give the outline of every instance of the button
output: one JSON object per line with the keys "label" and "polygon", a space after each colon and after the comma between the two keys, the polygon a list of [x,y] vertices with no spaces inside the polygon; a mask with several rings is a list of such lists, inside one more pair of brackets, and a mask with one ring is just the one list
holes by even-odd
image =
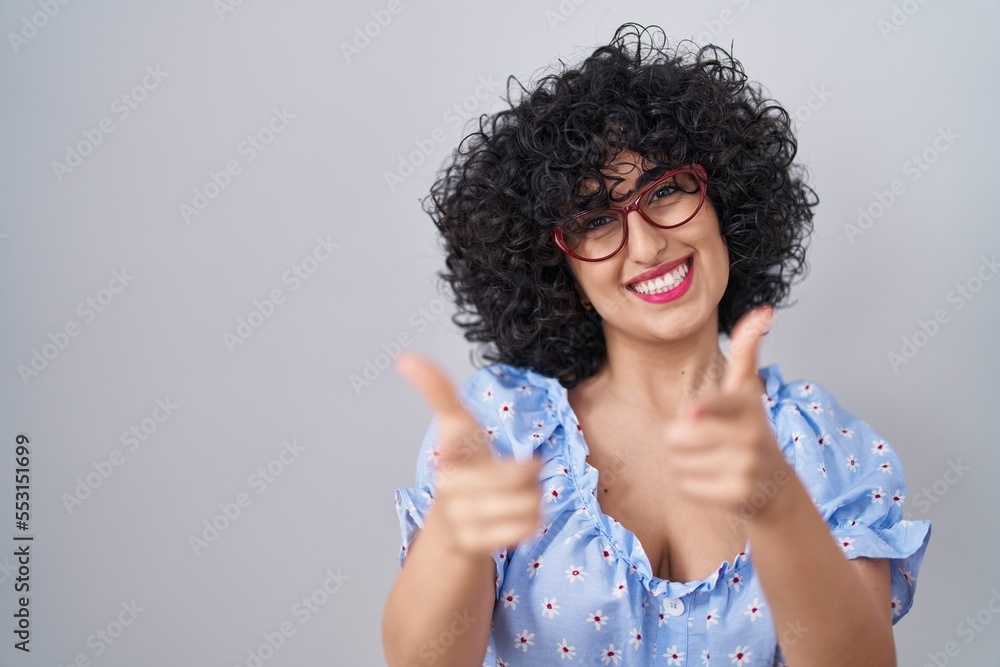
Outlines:
{"label": "button", "polygon": [[678,598],[668,598],[663,601],[662,605],[665,613],[670,616],[680,616],[684,611],[684,604],[682,600]]}

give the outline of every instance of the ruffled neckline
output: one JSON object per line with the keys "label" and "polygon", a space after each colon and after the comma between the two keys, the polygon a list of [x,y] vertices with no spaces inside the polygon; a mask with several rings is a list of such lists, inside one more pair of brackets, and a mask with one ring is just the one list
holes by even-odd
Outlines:
{"label": "ruffled neckline", "polygon": [[[732,561],[725,560],[715,572],[704,579],[685,582],[662,579],[654,575],[649,559],[638,538],[632,531],[602,511],[597,495],[599,471],[585,460],[590,452],[576,415],[568,399],[568,390],[556,379],[527,369],[528,379],[546,389],[549,400],[558,417],[558,422],[565,430],[564,447],[571,481],[583,502],[583,507],[618,558],[627,564],[631,575],[640,579],[648,591],[655,596],[664,595],[668,598],[678,598],[695,590],[712,591],[720,580],[727,581],[751,564],[749,539],[741,553],[735,556]],[[758,374],[765,384],[765,393],[761,395],[772,430],[778,436],[775,418],[778,402],[778,393],[784,381],[777,363],[760,368]]]}

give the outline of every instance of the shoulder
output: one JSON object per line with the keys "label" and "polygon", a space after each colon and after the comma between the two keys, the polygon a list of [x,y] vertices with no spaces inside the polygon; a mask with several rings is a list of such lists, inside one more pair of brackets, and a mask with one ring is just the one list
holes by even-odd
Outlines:
{"label": "shoulder", "polygon": [[772,409],[779,444],[847,558],[888,558],[891,574],[892,624],[896,623],[912,607],[917,579],[930,537],[930,520],[911,520],[903,510],[908,488],[902,462],[894,446],[867,421],[844,406],[827,387],[812,380],[801,379],[785,383],[778,372],[772,383],[774,390]]}
{"label": "shoulder", "polygon": [[531,386],[538,383],[533,380],[536,374],[526,368],[503,363],[495,363],[475,370],[461,385],[460,392],[464,398],[473,396],[479,391],[486,392],[485,398],[490,398],[489,392],[502,395],[511,395],[524,385]]}
{"label": "shoulder", "polygon": [[785,456],[805,483],[819,509],[832,511],[849,496],[855,496],[859,502],[885,506],[892,503],[901,504],[906,485],[902,464],[892,444],[880,435],[870,423],[844,406],[827,386],[811,379],[784,380],[774,364],[774,394],[768,391],[777,440]]}
{"label": "shoulder", "polygon": [[478,369],[462,383],[458,390],[459,398],[488,434],[498,454],[502,456],[514,456],[520,460],[548,439],[559,420],[560,393],[557,381],[527,368],[500,362]]}
{"label": "shoulder", "polygon": [[776,363],[762,369],[761,374],[767,389],[764,401],[776,426],[786,431],[784,441],[779,443],[783,448],[790,447],[801,449],[807,444],[815,444],[821,452],[829,444],[850,444],[857,441],[859,431],[871,432],[871,427],[865,420],[843,406],[832,391],[828,387],[813,379],[786,380]]}
{"label": "shoulder", "polygon": [[495,363],[478,369],[462,382],[458,391],[460,397],[471,409],[483,404],[491,406],[503,402],[516,402],[525,405],[548,399],[551,388],[556,381],[528,368],[502,363]]}

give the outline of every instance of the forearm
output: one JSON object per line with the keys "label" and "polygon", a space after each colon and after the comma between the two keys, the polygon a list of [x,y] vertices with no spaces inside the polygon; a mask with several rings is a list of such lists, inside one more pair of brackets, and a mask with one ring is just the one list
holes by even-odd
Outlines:
{"label": "forearm", "polygon": [[405,667],[433,664],[437,667],[464,667],[481,664],[485,655],[495,597],[493,558],[489,554],[474,559],[452,550],[432,505],[427,515],[424,528],[418,532],[410,545],[408,554],[387,599],[382,621],[383,650],[389,667]]}
{"label": "forearm", "polygon": [[896,667],[895,647],[890,625],[861,578],[846,558],[792,467],[786,469],[789,479],[748,524],[753,564],[770,607],[782,653],[789,664],[815,667],[851,665],[879,667]]}

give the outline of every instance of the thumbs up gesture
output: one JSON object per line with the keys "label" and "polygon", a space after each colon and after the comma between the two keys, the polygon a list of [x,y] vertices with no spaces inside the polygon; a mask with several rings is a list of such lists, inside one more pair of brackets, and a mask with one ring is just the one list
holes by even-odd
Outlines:
{"label": "thumbs up gesture", "polygon": [[758,306],[744,315],[734,327],[730,337],[730,356],[719,387],[701,394],[681,411],[681,416],[667,427],[664,439],[664,453],[676,488],[691,498],[724,508],[751,522],[766,515],[769,505],[760,501],[760,490],[776,488],[796,474],[785,459],[772,433],[761,397],[763,386],[757,372],[757,360],[761,337],[766,334],[773,317],[773,307]]}
{"label": "thumbs up gesture", "polygon": [[434,503],[428,513],[427,523],[439,519],[453,547],[470,555],[488,554],[503,546],[511,547],[534,532],[541,523],[541,491],[538,481],[542,463],[538,457],[526,462],[502,459],[493,453],[487,434],[461,403],[453,384],[442,370],[413,351],[404,351],[396,358],[395,367],[422,395],[436,415],[438,422],[438,444],[434,451],[436,464]]}

